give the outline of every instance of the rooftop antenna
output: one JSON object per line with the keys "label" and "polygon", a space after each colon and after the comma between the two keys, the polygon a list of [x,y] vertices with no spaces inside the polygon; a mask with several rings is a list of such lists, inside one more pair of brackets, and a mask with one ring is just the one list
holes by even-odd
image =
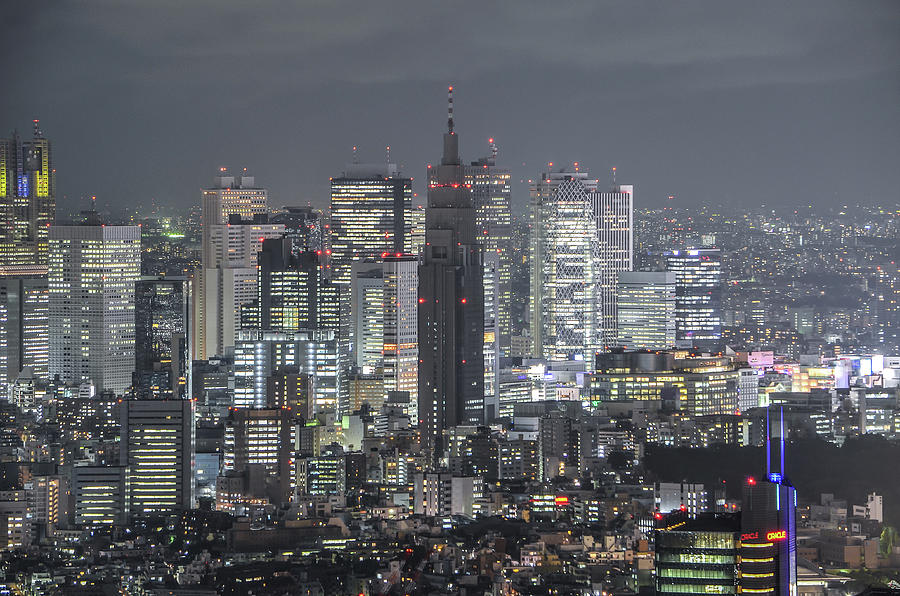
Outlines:
{"label": "rooftop antenna", "polygon": [[357,164],[359,163],[358,156],[358,148],[357,146],[353,146],[353,158],[352,162],[353,164]]}
{"label": "rooftop antenna", "polygon": [[451,84],[448,88],[448,132],[453,135],[454,132],[453,107],[453,87]]}
{"label": "rooftop antenna", "polygon": [[781,406],[780,411],[780,447],[781,469],[781,475],[782,481],[785,477],[785,442],[784,421],[783,406]]}
{"label": "rooftop antenna", "polygon": [[489,145],[491,152],[491,160],[495,161],[498,154],[498,148],[493,138],[489,138],[488,143],[489,141]]}
{"label": "rooftop antenna", "polygon": [[770,408],[766,407],[766,477],[768,478],[771,473],[771,462],[770,439],[770,425],[769,412]]}
{"label": "rooftop antenna", "polygon": [[616,184],[616,168],[614,165],[612,168],[612,178],[613,186],[617,185]]}
{"label": "rooftop antenna", "polygon": [[33,122],[33,130],[34,138],[43,138],[43,135],[39,125],[39,119],[34,119]]}
{"label": "rooftop antenna", "polygon": [[390,164],[391,162],[391,150],[390,146],[386,146],[386,163]]}

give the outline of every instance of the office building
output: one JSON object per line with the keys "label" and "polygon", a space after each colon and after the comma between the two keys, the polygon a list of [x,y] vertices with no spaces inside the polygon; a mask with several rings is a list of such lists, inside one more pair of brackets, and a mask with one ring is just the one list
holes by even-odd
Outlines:
{"label": "office building", "polygon": [[135,283],[135,363],[134,384],[136,395],[140,398],[167,398],[186,399],[192,394],[188,385],[191,362],[190,333],[190,286],[187,278],[145,277]]}
{"label": "office building", "polygon": [[708,494],[703,484],[682,482],[678,483],[657,482],[654,487],[654,502],[656,511],[663,514],[675,511],[683,511],[688,517],[693,518],[698,514],[707,511],[709,507]]}
{"label": "office building", "polygon": [[616,289],[619,272],[632,270],[633,220],[633,186],[617,185],[608,191],[598,191],[596,181],[576,165],[543,174],[531,187],[532,226],[531,319],[534,356],[550,359],[575,359],[590,360],[596,352],[616,346]]}
{"label": "office building", "polygon": [[84,465],[73,467],[71,481],[74,504],[74,522],[79,527],[98,525],[118,525],[128,523],[128,499],[127,468],[120,466],[106,466]]}
{"label": "office building", "polygon": [[625,352],[601,354],[597,357],[596,372],[589,376],[590,400],[596,404],[605,401],[655,401],[663,409],[684,411],[693,416],[735,414],[738,409],[740,374],[728,357],[676,358],[674,353]]}
{"label": "office building", "polygon": [[676,346],[680,348],[716,350],[721,347],[722,331],[722,268],[721,251],[717,248],[698,248],[673,251],[665,255],[666,270],[675,274],[676,288]]}
{"label": "office building", "polygon": [[201,255],[201,266],[194,276],[193,304],[194,310],[194,331],[193,335],[194,359],[202,360],[224,355],[234,344],[234,334],[241,326],[241,309],[257,300],[257,256],[265,239],[282,237],[285,225],[269,223],[267,217],[267,191],[256,186],[254,177],[245,174],[235,177],[223,170],[215,180],[214,187],[202,191],[202,215],[203,221]]}
{"label": "office building", "polygon": [[444,150],[441,162],[429,176],[428,205],[426,212],[426,248],[419,271],[419,367],[418,414],[423,446],[433,461],[445,454],[442,439],[443,430],[462,424],[481,424],[484,419],[484,317],[483,262],[480,246],[475,237],[475,213],[470,190],[466,186],[458,149],[458,136],[453,130],[451,87],[448,132],[443,135]]}
{"label": "office building", "polygon": [[318,255],[311,251],[293,251],[290,240],[279,238],[265,239],[258,255],[258,277],[256,305],[258,309],[258,329],[292,333],[304,329],[339,329],[339,302],[337,289],[324,276]]}
{"label": "office building", "polygon": [[326,250],[324,219],[321,210],[308,207],[287,206],[279,210],[273,210],[269,218],[270,223],[284,225],[284,237],[290,242],[294,252],[312,251],[313,252]]}
{"label": "office building", "polygon": [[337,411],[343,405],[338,402],[338,381],[339,377],[337,343],[334,330],[302,330],[295,333],[268,331],[244,330],[238,332],[234,350],[234,408],[265,408],[271,401],[267,393],[271,376],[281,376],[286,368],[310,376],[312,387],[312,409],[314,413],[325,411]]}
{"label": "office building", "polygon": [[34,376],[39,379],[47,379],[49,375],[49,329],[48,325],[49,293],[47,278],[24,278],[6,277],[0,279],[0,393],[5,394],[6,387],[15,380],[23,369],[29,367]]}
{"label": "office building", "polygon": [[88,225],[52,226],[49,234],[50,249],[48,279],[49,289],[49,375],[58,375],[63,382],[77,384],[90,380],[98,390],[122,394],[131,386],[135,360],[135,283],[140,277],[140,228],[136,226],[118,226],[102,225],[93,218]]}
{"label": "office building", "polygon": [[352,359],[354,367],[367,374],[383,368],[384,360],[384,322],[386,308],[384,274],[384,266],[381,260],[353,261],[351,268],[350,300],[352,329]]}
{"label": "office building", "polygon": [[667,272],[628,272],[619,272],[616,292],[617,312],[617,343],[619,347],[630,350],[666,350],[675,348],[675,274]]}
{"label": "office building", "polygon": [[395,163],[367,164],[351,163],[342,175],[331,179],[330,230],[330,259],[332,278],[338,284],[349,286],[351,277],[351,264],[355,261],[381,257],[383,253],[420,254],[423,241],[423,211],[412,191],[412,179],[402,176]]}
{"label": "office building", "polygon": [[598,192],[592,196],[598,236],[597,247],[597,258],[599,265],[599,272],[596,301],[600,310],[600,318],[598,322],[598,345],[604,351],[616,346],[617,332],[617,286],[619,273],[631,271],[633,267],[633,185],[615,185],[610,190]]}
{"label": "office building", "polygon": [[414,503],[413,510],[416,514],[441,517],[447,517],[455,515],[472,516],[476,492],[476,483],[479,479],[472,477],[454,476],[449,473],[426,473],[414,474]]}
{"label": "office building", "polygon": [[[766,424],[766,478],[747,477],[742,488],[740,585],[743,593],[766,594],[774,596],[797,596],[796,491],[785,474],[785,430],[783,410],[779,421],[771,420],[767,409]],[[776,441],[771,441],[773,433],[777,434]],[[773,427],[777,428],[776,433],[771,432]]]}
{"label": "office building", "polygon": [[667,515],[658,514],[654,541],[655,541],[656,594],[737,594],[739,590],[740,518],[736,515],[724,515],[702,514],[695,519],[689,519],[685,513],[677,512]]}
{"label": "office building", "polygon": [[292,436],[293,425],[289,409],[245,409],[239,408],[231,410],[225,428],[224,469],[244,472],[249,466],[256,465],[262,466],[266,471],[269,493],[275,502],[288,502],[291,490],[291,454],[293,445]]}
{"label": "office building", "polygon": [[38,121],[34,120],[33,139],[23,141],[15,131],[10,138],[0,139],[0,276],[13,275],[33,276],[45,274],[47,269],[49,244],[48,229],[54,221],[56,196],[55,172],[52,161],[50,141],[44,137]]}
{"label": "office building", "polygon": [[195,426],[194,421],[194,402],[190,400],[125,400],[121,405],[120,465],[127,467],[127,506],[131,516],[166,515],[193,507]]}
{"label": "office building", "polygon": [[[485,332],[495,334],[497,339],[490,341],[486,337],[486,353],[495,343],[500,355],[508,355],[512,330],[511,310],[512,222],[510,203],[511,199],[510,170],[496,166],[498,149],[493,139],[489,139],[490,155],[470,163],[464,170],[466,184],[470,185],[476,217],[476,236],[481,244],[485,262],[485,280],[496,277],[495,286],[485,285],[486,326],[491,320],[497,329]],[[492,308],[487,308],[490,300],[496,305]]]}
{"label": "office building", "polygon": [[417,420],[418,412],[419,332],[418,319],[418,258],[411,255],[387,255],[383,261],[384,301],[383,330],[383,373],[386,396],[394,392],[404,392],[408,397],[406,414],[413,420]]}

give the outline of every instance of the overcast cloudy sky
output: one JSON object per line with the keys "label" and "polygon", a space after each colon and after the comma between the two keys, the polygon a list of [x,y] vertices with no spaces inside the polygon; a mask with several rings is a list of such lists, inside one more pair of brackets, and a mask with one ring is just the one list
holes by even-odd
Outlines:
{"label": "overcast cloudy sky", "polygon": [[[0,28],[4,78],[0,98],[0,130],[27,130],[36,117],[53,143],[61,210],[77,208],[79,198],[96,194],[101,205],[194,204],[218,166],[249,167],[271,194],[273,204],[327,204],[329,176],[339,174],[357,144],[363,161],[383,161],[386,144],[407,173],[421,181],[427,162],[439,158],[445,115],[446,84],[454,83],[456,120],[465,160],[485,154],[488,136],[497,138],[501,159],[521,181],[538,175],[551,162],[578,161],[603,180],[614,165],[620,181],[635,184],[637,205],[658,205],[670,193],[686,204],[816,203],[900,202],[900,1],[710,1],[530,2],[381,1],[107,0],[46,2],[6,2]],[[517,200],[524,201],[528,185],[517,185]]]}

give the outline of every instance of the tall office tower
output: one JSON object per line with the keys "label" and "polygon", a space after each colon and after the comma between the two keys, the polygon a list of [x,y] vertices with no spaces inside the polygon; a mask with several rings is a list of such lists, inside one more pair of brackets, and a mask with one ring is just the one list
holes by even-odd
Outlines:
{"label": "tall office tower", "polygon": [[418,417],[423,446],[433,463],[444,455],[443,430],[462,424],[479,424],[484,422],[484,313],[483,264],[481,248],[476,238],[475,211],[459,157],[458,136],[453,130],[452,86],[449,91],[448,132],[443,135],[443,157],[435,172],[429,176],[428,205],[426,212],[425,250],[419,272],[419,366]]}
{"label": "tall office tower", "polygon": [[597,287],[600,277],[598,257],[599,253],[597,227],[593,197],[598,181],[576,167],[545,173],[531,187],[532,227],[531,250],[531,331],[534,357],[552,359],[590,359],[598,349],[600,309],[596,302]]}
{"label": "tall office tower", "polygon": [[354,335],[353,350],[354,364],[363,375],[380,374],[383,380],[383,390],[380,396],[382,402],[391,391],[405,391],[409,397],[408,413],[414,420],[417,409],[418,377],[418,258],[413,255],[399,255],[393,254],[380,259],[353,263],[352,271],[351,295],[352,321]]}
{"label": "tall office tower", "polygon": [[46,272],[48,259],[48,229],[55,217],[55,171],[52,166],[50,141],[44,138],[37,121],[35,119],[33,139],[22,141],[15,131],[10,138],[0,140],[0,275],[39,275]]}
{"label": "tall office tower", "polygon": [[783,410],[780,419],[780,430],[776,447],[779,451],[780,471],[773,471],[772,458],[771,424],[767,410],[766,455],[766,479],[749,478],[744,482],[741,518],[741,552],[740,583],[743,593],[766,594],[774,596],[796,596],[798,592],[797,583],[796,538],[796,491],[785,475],[785,432]]}
{"label": "tall office tower", "polygon": [[131,515],[138,516],[171,514],[179,510],[193,508],[193,499],[195,447],[194,404],[192,400],[174,400],[124,400],[121,410],[121,442],[120,465],[127,467],[127,505]]}
{"label": "tall office tower", "polygon": [[619,272],[616,292],[617,310],[617,346],[630,350],[667,350],[675,347],[675,274],[670,272],[641,272]]}
{"label": "tall office tower", "polygon": [[385,300],[384,283],[384,266],[380,260],[354,261],[351,267],[350,299],[353,343],[352,348],[352,360],[355,367],[365,374],[383,370]]}
{"label": "tall office tower", "polygon": [[667,270],[675,274],[676,282],[676,346],[680,348],[716,349],[720,347],[722,335],[722,262],[720,248],[697,248],[668,252],[665,256]]}
{"label": "tall office tower", "polygon": [[325,279],[319,257],[315,252],[309,251],[294,252],[290,240],[279,238],[265,239],[258,255],[258,282],[257,287],[258,327],[262,330],[292,332],[304,329],[337,328],[338,294],[332,290],[332,283]]}
{"label": "tall office tower", "polygon": [[35,377],[42,379],[48,379],[49,344],[48,311],[49,291],[47,278],[7,278],[0,278],[0,394],[6,395],[7,385],[13,382],[25,367],[31,367]]}
{"label": "tall office tower", "polygon": [[383,336],[383,355],[385,395],[395,392],[405,392],[410,396],[406,414],[413,420],[417,420],[418,404],[419,331],[418,320],[418,290],[419,282],[418,257],[414,255],[386,256],[383,263],[384,299]]}
{"label": "tall office tower", "polygon": [[482,278],[484,291],[484,333],[483,338],[484,378],[485,422],[490,422],[499,414],[499,374],[501,350],[500,345],[499,314],[502,302],[500,292],[501,277],[499,253],[487,251],[482,253],[484,265]]}
{"label": "tall office tower", "polygon": [[600,311],[600,318],[598,322],[598,344],[604,351],[616,346],[617,332],[616,293],[618,273],[633,270],[633,185],[615,185],[609,191],[599,192],[593,195],[594,211],[598,233],[598,253],[599,271],[597,301]]}
{"label": "tall office tower", "polygon": [[189,386],[191,359],[189,330],[190,324],[189,284],[187,278],[145,277],[135,283],[135,362],[134,385],[137,396],[142,399],[165,398],[188,399],[192,394]]}
{"label": "tall office tower", "polygon": [[312,379],[312,409],[314,413],[326,411],[339,412],[343,404],[339,403],[339,383],[338,350],[336,335],[333,329],[303,330],[293,333],[270,331],[242,330],[237,333],[234,351],[234,408],[262,408],[272,401],[267,394],[270,377],[284,374],[284,369],[291,369],[297,373],[306,374]]}
{"label": "tall office tower", "polygon": [[201,266],[194,276],[193,303],[193,333],[194,359],[203,360],[222,355],[234,344],[234,332],[241,327],[241,307],[251,303],[257,298],[257,255],[264,239],[283,236],[285,225],[269,223],[267,219],[267,191],[256,186],[254,177],[244,174],[236,178],[223,168],[212,187],[202,191],[202,229]]}
{"label": "tall office tower", "polygon": [[495,291],[497,306],[496,312],[497,342],[502,355],[508,355],[512,330],[511,309],[512,227],[511,206],[511,175],[508,169],[497,167],[496,161],[498,152],[494,139],[489,139],[491,154],[465,166],[465,181],[471,186],[476,215],[477,237],[481,244],[485,257],[486,275],[490,262],[489,255],[496,255],[496,262],[490,266],[497,271],[498,283]]}
{"label": "tall office tower", "polygon": [[98,391],[110,391],[120,395],[130,387],[135,363],[135,282],[140,278],[140,255],[141,235],[139,226],[117,226],[101,225],[96,218],[89,221],[95,225],[51,226],[49,236],[49,369],[50,377],[58,375],[62,381],[76,384],[91,379]]}
{"label": "tall office tower", "polygon": [[349,287],[352,261],[379,257],[384,253],[420,254],[422,244],[421,209],[416,203],[412,190],[412,180],[401,175],[396,164],[364,164],[354,163],[348,165],[342,176],[331,179],[330,240],[332,279],[339,284]]}

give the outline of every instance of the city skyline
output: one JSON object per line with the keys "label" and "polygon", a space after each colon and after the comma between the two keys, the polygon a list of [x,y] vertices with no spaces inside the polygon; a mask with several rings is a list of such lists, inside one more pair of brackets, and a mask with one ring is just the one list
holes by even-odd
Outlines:
{"label": "city skyline", "polygon": [[[55,144],[60,212],[76,211],[93,195],[101,206],[180,205],[207,183],[210,172],[223,165],[246,168],[268,182],[274,205],[328,204],[328,172],[339,170],[357,145],[365,161],[381,161],[386,145],[422,194],[429,139],[438,132],[439,98],[444,84],[455,83],[464,102],[460,113],[464,160],[484,154],[488,138],[496,139],[503,164],[512,170],[513,202],[525,204],[528,184],[551,162],[580,161],[603,181],[614,165],[625,180],[640,180],[644,205],[660,205],[671,194],[683,205],[759,202],[833,205],[896,202],[900,179],[891,164],[900,151],[896,72],[900,64],[900,39],[894,34],[900,11],[895,2],[791,4],[691,4],[679,9],[605,3],[543,12],[522,7],[492,7],[460,31],[439,24],[454,18],[449,8],[405,5],[395,13],[375,7],[357,11],[336,3],[276,15],[220,3],[221,11],[207,11],[201,3],[152,11],[135,4],[106,4],[89,18],[69,3],[47,12],[32,4],[16,6],[1,38],[6,55],[22,55],[10,65],[19,84],[0,99],[9,128],[39,119]],[[23,51],[27,40],[50,35],[58,42]],[[555,114],[582,114],[582,119],[558,127]],[[85,143],[96,145],[103,160],[82,149]]]}

